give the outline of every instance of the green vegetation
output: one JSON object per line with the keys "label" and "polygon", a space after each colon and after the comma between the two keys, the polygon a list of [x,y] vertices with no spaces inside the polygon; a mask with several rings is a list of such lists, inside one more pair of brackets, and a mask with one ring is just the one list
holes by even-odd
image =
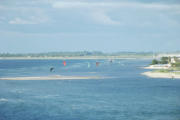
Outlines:
{"label": "green vegetation", "polygon": [[153,58],[151,65],[154,65],[159,63],[158,60],[154,59]]}
{"label": "green vegetation", "polygon": [[171,71],[172,70],[165,69],[161,69],[159,70],[155,70],[152,72],[156,72],[167,73]]}
{"label": "green vegetation", "polygon": [[160,64],[168,64],[170,61],[170,57],[162,57],[161,60],[157,61],[159,60],[153,59],[151,65]]}
{"label": "green vegetation", "polygon": [[180,72],[175,72],[176,75],[180,75]]}
{"label": "green vegetation", "polygon": [[180,62],[178,62],[170,64],[173,66],[171,67],[176,67],[180,68]]}
{"label": "green vegetation", "polygon": [[160,61],[158,62],[161,64],[168,64],[170,60],[170,57],[162,57]]}
{"label": "green vegetation", "polygon": [[176,71],[180,71],[180,67],[171,67],[171,70]]}

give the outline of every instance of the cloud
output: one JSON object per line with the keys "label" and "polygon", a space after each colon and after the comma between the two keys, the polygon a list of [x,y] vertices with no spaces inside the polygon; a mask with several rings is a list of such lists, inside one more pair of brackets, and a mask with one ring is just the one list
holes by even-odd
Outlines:
{"label": "cloud", "polygon": [[[5,17],[7,19],[2,21],[1,18],[0,18],[0,22],[1,21],[5,23],[7,23],[7,20],[9,24],[37,24],[44,23],[52,20],[48,17],[47,13],[43,7],[31,6],[26,5],[22,6],[16,5],[18,6],[13,6],[6,4],[7,5],[3,4],[5,5],[0,5],[0,12],[1,16],[0,16],[1,17]],[[25,4],[27,2],[21,2]]]}
{"label": "cloud", "polygon": [[92,19],[99,23],[103,24],[116,25],[120,25],[120,22],[118,21],[113,20],[107,15],[103,12],[101,11],[95,11],[97,12],[93,12],[91,15]]}
{"label": "cloud", "polygon": [[38,24],[43,23],[49,20],[48,19],[48,18],[43,17],[45,18],[41,17],[43,18],[39,17],[32,16],[28,19],[24,19],[17,17],[12,20],[9,21],[9,24]]}
{"label": "cloud", "polygon": [[14,19],[9,21],[9,24],[38,24],[36,22],[32,21],[25,20],[20,18],[16,18]]}
{"label": "cloud", "polygon": [[159,9],[180,9],[180,5],[176,4],[171,4],[149,3],[133,2],[65,2],[63,1],[59,2],[55,1],[57,2],[52,2],[52,7],[55,8],[90,8],[99,7],[97,8],[102,7],[100,8],[108,7],[123,8],[127,7],[134,8],[142,8]]}
{"label": "cloud", "polygon": [[[80,9],[85,15],[89,17],[96,22],[101,24],[114,25],[119,25],[127,23],[132,23],[132,19],[131,19],[133,15],[131,14],[136,14],[140,16],[136,16],[134,17],[137,19],[145,19],[145,23],[148,23],[148,19],[147,21],[146,18],[147,17],[143,17],[140,15],[144,15],[144,13],[152,13],[154,14],[150,16],[157,16],[159,19],[161,14],[166,16],[172,14],[170,13],[176,14],[180,13],[180,4],[176,4],[170,3],[172,4],[162,3],[153,3],[133,2],[95,2],[71,1],[54,1],[56,2],[52,2],[51,4],[53,8],[67,10],[71,10],[79,12]],[[110,17],[115,15],[117,17],[122,18],[123,21],[117,21],[112,19],[112,18]],[[155,14],[158,13],[158,16]],[[106,13],[110,13],[110,15],[108,14]]]}

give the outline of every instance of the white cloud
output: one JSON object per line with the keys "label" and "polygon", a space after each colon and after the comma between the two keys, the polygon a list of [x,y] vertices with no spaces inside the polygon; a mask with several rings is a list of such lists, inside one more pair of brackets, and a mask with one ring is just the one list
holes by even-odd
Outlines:
{"label": "white cloud", "polygon": [[[26,5],[22,6],[14,6],[4,5],[0,5],[0,12],[1,16],[0,17],[1,17],[7,17],[5,18],[7,19],[2,21],[1,18],[0,18],[0,22],[1,21],[3,22],[7,22],[7,20],[9,24],[37,24],[44,23],[51,20],[48,16],[47,13],[43,7],[38,7],[36,6],[34,7]],[[25,3],[27,2],[23,2],[21,3]]]}
{"label": "white cloud", "polygon": [[97,12],[93,12],[91,15],[92,19],[99,23],[104,24],[116,25],[120,25],[120,22],[113,20],[107,15],[103,12],[101,11],[95,11]]}
{"label": "white cloud", "polygon": [[[108,12],[114,14],[114,13],[118,16],[121,16],[122,20],[124,20],[124,23],[128,23],[127,21],[128,21],[132,22],[131,18],[133,12],[131,11],[134,11],[138,13],[143,13],[141,12],[146,11],[147,13],[151,13],[148,11],[152,11],[152,13],[166,14],[166,15],[170,13],[180,13],[180,4],[174,4],[156,3],[152,3],[134,2],[94,2],[72,1],[71,2],[65,1],[56,1],[51,3],[53,8],[62,9],[67,10],[65,9],[69,9],[75,11],[78,9],[80,9],[84,12],[86,16],[91,17],[91,19],[98,23],[112,25],[119,25],[123,23],[123,21],[116,21],[111,18],[107,13]],[[124,12],[129,11],[132,13],[127,13],[126,15],[122,14]],[[145,22],[147,23],[148,21],[146,20]],[[129,15],[131,15],[130,17],[128,18]],[[117,13],[118,10],[119,15]],[[120,15],[121,12],[122,15]],[[127,20],[126,22],[126,18]],[[138,20],[138,17],[137,18]]]}
{"label": "white cloud", "polygon": [[14,19],[9,21],[9,24],[36,24],[36,22],[32,21],[25,20],[20,18],[16,18]]}
{"label": "white cloud", "polygon": [[24,19],[17,17],[12,20],[9,21],[9,24],[38,24],[46,22],[48,19],[46,18],[41,18],[40,16],[40,18],[33,16],[32,16],[28,19]]}
{"label": "white cloud", "polygon": [[65,2],[63,1],[59,2],[55,1],[57,2],[52,2],[52,7],[57,8],[90,8],[99,7],[97,8],[102,7],[113,7],[120,8],[124,7],[137,8],[142,8],[159,9],[180,9],[180,5],[172,4],[168,4],[152,3],[148,3],[132,2]]}

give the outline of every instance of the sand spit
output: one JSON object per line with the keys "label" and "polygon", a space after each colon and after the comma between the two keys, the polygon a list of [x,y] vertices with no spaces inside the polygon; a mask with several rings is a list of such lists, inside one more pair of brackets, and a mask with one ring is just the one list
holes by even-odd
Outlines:
{"label": "sand spit", "polygon": [[145,72],[141,74],[152,78],[169,78],[176,79],[180,79],[180,74],[170,73],[171,72],[166,73],[156,72]]}
{"label": "sand spit", "polygon": [[69,80],[84,79],[101,79],[104,77],[92,76],[65,76],[56,75],[52,76],[46,76],[32,77],[10,77],[0,78],[0,80]]}
{"label": "sand spit", "polygon": [[159,65],[150,65],[146,67],[142,67],[145,69],[168,69],[172,66],[169,64],[162,64],[164,65],[160,64],[161,65],[157,64]]}

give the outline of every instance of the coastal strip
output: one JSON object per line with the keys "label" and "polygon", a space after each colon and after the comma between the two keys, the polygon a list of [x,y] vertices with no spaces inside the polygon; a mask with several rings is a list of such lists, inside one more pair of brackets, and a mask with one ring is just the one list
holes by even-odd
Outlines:
{"label": "coastal strip", "polygon": [[87,79],[102,79],[105,77],[93,76],[65,76],[56,75],[52,76],[46,76],[32,77],[8,77],[0,78],[0,80],[72,80]]}
{"label": "coastal strip", "polygon": [[169,72],[165,73],[159,72],[148,71],[150,72],[145,72],[141,74],[152,78],[169,78],[176,79],[180,79],[180,74],[177,74]]}
{"label": "coastal strip", "polygon": [[133,57],[125,56],[82,56],[70,57],[66,56],[68,57],[0,57],[0,60],[62,60],[66,59],[67,60],[89,60],[93,59],[92,60],[100,59],[104,60],[102,59],[152,59],[152,57],[140,56],[141,57],[137,56],[131,56]]}

